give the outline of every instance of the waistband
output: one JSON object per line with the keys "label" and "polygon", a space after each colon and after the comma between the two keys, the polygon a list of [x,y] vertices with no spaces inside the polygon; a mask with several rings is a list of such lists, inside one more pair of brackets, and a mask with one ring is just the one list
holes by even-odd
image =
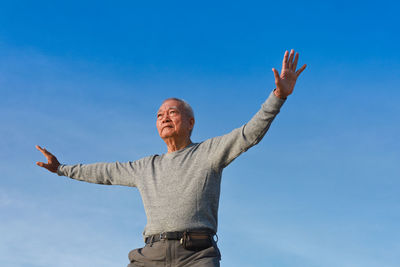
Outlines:
{"label": "waistband", "polygon": [[148,244],[162,240],[181,240],[186,232],[188,235],[194,234],[198,237],[211,238],[216,234],[213,230],[207,229],[195,229],[193,230],[180,231],[170,232],[164,232],[152,235],[149,236],[144,238],[144,243]]}

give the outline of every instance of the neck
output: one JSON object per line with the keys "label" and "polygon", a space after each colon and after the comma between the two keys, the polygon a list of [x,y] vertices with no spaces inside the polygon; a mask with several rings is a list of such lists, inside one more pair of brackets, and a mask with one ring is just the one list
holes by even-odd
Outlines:
{"label": "neck", "polygon": [[168,153],[174,152],[182,149],[186,147],[192,143],[190,137],[184,138],[185,139],[174,138],[170,137],[172,138],[167,138],[163,139],[166,144],[168,149]]}

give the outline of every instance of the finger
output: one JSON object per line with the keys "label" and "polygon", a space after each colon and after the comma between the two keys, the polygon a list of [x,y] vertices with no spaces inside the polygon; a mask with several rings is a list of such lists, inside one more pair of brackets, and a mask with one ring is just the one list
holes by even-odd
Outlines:
{"label": "finger", "polygon": [[[46,150],[43,148],[37,145],[36,144],[36,148],[47,158],[48,161],[49,159],[49,155],[48,155]],[[42,165],[41,167],[43,167]]]}
{"label": "finger", "polygon": [[273,73],[274,73],[275,81],[276,85],[278,83],[280,79],[279,72],[274,68],[272,68]]}
{"label": "finger", "polygon": [[41,146],[36,146],[37,149],[42,152],[47,159],[51,158],[53,155],[44,148],[40,147]]}
{"label": "finger", "polygon": [[288,61],[288,66],[291,70],[293,63],[294,51],[292,48],[290,54]]}
{"label": "finger", "polygon": [[287,64],[289,52],[286,50],[284,56],[282,64],[282,69],[285,69],[287,66]]}
{"label": "finger", "polygon": [[36,144],[36,148],[45,155],[47,154],[45,153],[49,153],[46,149],[41,147],[37,145]]}
{"label": "finger", "polygon": [[306,67],[308,65],[304,64],[296,73],[297,77],[299,76]]}
{"label": "finger", "polygon": [[296,53],[294,61],[292,68],[293,71],[296,71],[297,65],[298,63],[299,53]]}

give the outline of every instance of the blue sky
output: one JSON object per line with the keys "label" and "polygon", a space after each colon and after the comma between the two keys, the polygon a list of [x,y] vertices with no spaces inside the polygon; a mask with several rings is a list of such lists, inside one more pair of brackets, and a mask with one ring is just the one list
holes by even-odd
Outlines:
{"label": "blue sky", "polygon": [[398,5],[395,1],[287,1],[283,2],[253,1],[63,1],[1,1],[0,6],[0,167],[1,173],[0,198],[0,265],[5,267],[86,266],[127,266],[127,252],[143,245],[141,236],[146,220],[139,193],[133,188],[89,184],[54,175],[36,166],[35,162],[45,159],[33,146],[42,145],[55,154],[62,163],[68,164],[135,160],[148,155],[166,153],[166,148],[155,129],[155,114],[162,100],[168,97],[179,97],[189,101],[197,118],[192,140],[197,142],[226,133],[248,121],[275,86],[271,67],[280,68],[284,50],[293,48],[300,52],[300,63],[309,65],[299,79],[294,94],[290,96],[262,142],[238,158],[224,171],[219,214],[219,244],[222,254],[221,266],[310,266],[343,267],[398,266],[400,259],[400,193],[399,91],[400,73]]}

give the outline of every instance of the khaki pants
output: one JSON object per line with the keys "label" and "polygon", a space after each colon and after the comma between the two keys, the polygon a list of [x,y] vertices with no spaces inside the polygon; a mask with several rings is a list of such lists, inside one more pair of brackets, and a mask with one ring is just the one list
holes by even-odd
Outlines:
{"label": "khaki pants", "polygon": [[149,244],[144,247],[130,251],[129,256],[130,264],[126,267],[138,267],[136,266],[155,267],[159,266],[168,267],[220,267],[221,254],[214,240],[211,247],[197,252],[184,249],[179,240],[162,240]]}

